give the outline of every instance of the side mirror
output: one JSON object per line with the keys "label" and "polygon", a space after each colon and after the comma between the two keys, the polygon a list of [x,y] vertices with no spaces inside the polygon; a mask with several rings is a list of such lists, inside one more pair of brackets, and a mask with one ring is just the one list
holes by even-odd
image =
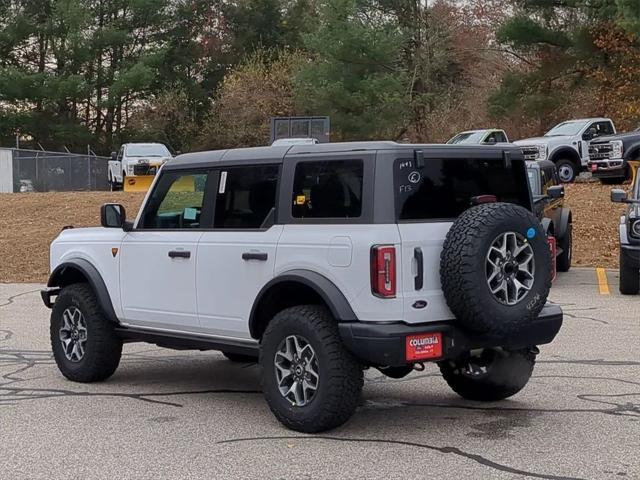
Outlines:
{"label": "side mirror", "polygon": [[564,186],[562,185],[555,185],[548,188],[546,193],[549,198],[555,199],[564,198],[565,194]]}
{"label": "side mirror", "polygon": [[122,228],[125,224],[126,214],[125,209],[122,205],[113,203],[108,203],[101,206],[100,214],[102,227],[109,228]]}
{"label": "side mirror", "polygon": [[621,189],[613,189],[611,192],[611,201],[617,203],[626,203],[627,201],[627,194],[625,190]]}
{"label": "side mirror", "polygon": [[117,158],[117,153],[115,152],[111,152],[111,155],[110,153],[111,160],[116,160]]}

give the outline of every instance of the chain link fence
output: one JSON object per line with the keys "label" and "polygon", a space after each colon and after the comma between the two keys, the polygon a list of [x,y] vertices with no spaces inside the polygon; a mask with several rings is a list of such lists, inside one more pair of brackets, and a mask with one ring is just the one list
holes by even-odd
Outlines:
{"label": "chain link fence", "polygon": [[73,191],[108,190],[108,157],[103,157],[90,154],[76,154],[65,152],[58,152],[9,148],[0,150],[0,192],[22,192],[35,191],[39,192],[56,191]]}

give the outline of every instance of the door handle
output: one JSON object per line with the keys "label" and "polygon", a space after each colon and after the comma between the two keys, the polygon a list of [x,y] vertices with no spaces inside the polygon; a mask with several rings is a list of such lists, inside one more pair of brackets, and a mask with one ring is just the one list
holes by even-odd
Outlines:
{"label": "door handle", "polygon": [[420,290],[423,288],[424,280],[424,268],[423,253],[420,247],[415,247],[414,250],[414,257],[417,263],[417,272],[414,278],[414,284],[415,290]]}
{"label": "door handle", "polygon": [[243,253],[242,254],[242,259],[246,261],[252,260],[265,261],[268,259],[268,254],[263,252],[245,252]]}
{"label": "door handle", "polygon": [[183,258],[187,259],[190,258],[191,253],[190,251],[178,250],[173,250],[168,252],[168,256],[171,258]]}

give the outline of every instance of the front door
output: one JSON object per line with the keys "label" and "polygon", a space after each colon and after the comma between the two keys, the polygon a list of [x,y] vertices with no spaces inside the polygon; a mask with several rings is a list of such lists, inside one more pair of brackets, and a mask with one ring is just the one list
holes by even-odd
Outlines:
{"label": "front door", "polygon": [[198,259],[198,242],[202,234],[202,230],[211,214],[204,205],[205,186],[207,185],[208,173],[201,171],[189,172],[165,171],[159,178],[134,229],[125,236],[121,246],[120,269],[120,284],[124,322],[130,325],[167,330],[197,331],[199,326],[196,296],[196,263]]}
{"label": "front door", "polygon": [[196,273],[198,308],[202,332],[213,335],[245,339],[250,339],[248,321],[253,303],[263,286],[273,278],[277,244],[284,226],[274,224],[279,165],[248,165],[227,168],[218,172],[219,181],[216,189],[213,228],[203,233],[198,250],[198,264]]}

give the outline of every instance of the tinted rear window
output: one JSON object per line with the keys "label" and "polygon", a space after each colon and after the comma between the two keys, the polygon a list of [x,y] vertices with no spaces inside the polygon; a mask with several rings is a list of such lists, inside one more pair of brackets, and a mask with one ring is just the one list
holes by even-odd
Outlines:
{"label": "tinted rear window", "polygon": [[482,195],[495,195],[499,201],[519,204],[530,210],[530,195],[524,161],[512,161],[512,168],[506,169],[501,160],[462,159],[425,159],[425,167],[420,169],[414,167],[415,163],[413,159],[399,159],[394,162],[394,185],[396,193],[396,215],[398,220],[416,220],[449,219],[455,218],[471,206],[471,198]]}

